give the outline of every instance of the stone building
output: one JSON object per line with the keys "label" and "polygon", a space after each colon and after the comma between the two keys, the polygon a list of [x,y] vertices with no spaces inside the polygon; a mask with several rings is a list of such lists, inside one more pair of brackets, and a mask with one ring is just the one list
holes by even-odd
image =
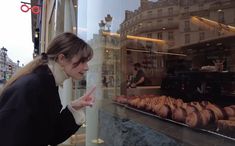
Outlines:
{"label": "stone building", "polygon": [[[142,63],[146,71],[148,76],[155,79],[154,84],[159,84],[163,75],[165,74],[169,66],[177,61],[181,60],[186,66],[195,62],[193,65],[199,68],[203,65],[202,62],[197,62],[192,57],[188,48],[195,48],[199,44],[216,40],[213,44],[213,48],[218,48],[218,44],[221,44],[225,48],[232,48],[233,44],[224,46],[225,42],[227,43],[226,38],[234,35],[234,31],[231,29],[226,29],[230,26],[235,26],[235,2],[231,0],[159,0],[155,2],[147,0],[141,0],[139,8],[133,11],[125,11],[125,19],[120,26],[120,32],[122,37],[121,44],[123,47],[124,53],[126,57],[122,58],[124,66],[123,69],[128,68],[137,61]],[[167,41],[165,44],[156,43],[151,41],[131,40],[125,38],[127,35],[142,36],[142,37],[158,39]],[[220,52],[208,57],[211,58],[202,61],[210,64],[212,59],[223,58],[226,56],[219,56]],[[233,69],[232,57],[228,58],[227,64]],[[196,58],[205,58],[205,56],[200,56],[196,55]],[[128,69],[123,75],[129,74]],[[206,45],[202,45],[201,48],[206,48]],[[196,16],[196,20],[193,16]],[[192,68],[192,66],[188,66],[188,67]]]}
{"label": "stone building", "polygon": [[7,55],[7,53],[5,56],[2,50],[0,50],[0,80],[8,79],[16,72],[19,67],[19,64],[12,61]]}

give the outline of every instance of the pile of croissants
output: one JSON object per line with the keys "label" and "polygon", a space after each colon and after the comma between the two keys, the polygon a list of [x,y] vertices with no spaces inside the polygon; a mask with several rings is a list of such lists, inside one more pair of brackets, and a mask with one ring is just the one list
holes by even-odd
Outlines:
{"label": "pile of croissants", "polygon": [[225,106],[227,107],[221,107],[208,101],[192,102],[184,102],[182,99],[178,99],[166,96],[150,95],[146,95],[142,96],[117,96],[114,101],[126,104],[139,109],[151,112],[163,118],[171,119],[175,121],[187,124],[190,127],[197,127],[204,128],[211,124],[217,125],[217,130],[227,130],[235,132],[235,105]]}

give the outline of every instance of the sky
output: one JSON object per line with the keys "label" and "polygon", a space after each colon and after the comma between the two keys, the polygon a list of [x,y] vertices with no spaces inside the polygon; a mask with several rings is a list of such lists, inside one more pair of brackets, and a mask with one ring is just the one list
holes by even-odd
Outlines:
{"label": "sky", "polygon": [[78,17],[83,19],[78,20],[78,28],[84,28],[90,31],[82,31],[82,29],[79,33],[79,36],[86,40],[88,40],[92,38],[94,34],[98,34],[99,26],[100,21],[102,20],[109,14],[111,15],[113,19],[112,18],[111,28],[110,28],[112,32],[116,32],[120,27],[120,24],[123,22],[125,14],[125,10],[129,10],[133,11],[138,8],[140,4],[140,0],[80,0],[78,6]]}
{"label": "sky", "polygon": [[8,57],[14,62],[17,63],[17,60],[21,61],[20,62],[20,67],[23,63],[25,65],[33,59],[32,57],[33,51],[33,45],[31,32],[31,14],[29,10],[27,13],[22,12],[20,8],[22,4],[21,1],[26,2],[30,2],[30,0],[1,0],[0,9],[0,20],[1,18],[0,25],[0,48],[4,47],[8,50],[7,53]]}
{"label": "sky", "polygon": [[[111,28],[111,32],[115,32],[120,29],[120,25],[124,20],[125,14],[125,10],[133,11],[138,9],[140,5],[140,0],[79,0],[78,7],[78,17],[83,19],[78,20],[78,25],[79,37],[81,37],[86,40],[89,40],[93,38],[93,34],[98,34],[99,26],[100,21],[103,20],[109,13],[112,17]],[[151,1],[155,2],[158,0],[148,0]]]}

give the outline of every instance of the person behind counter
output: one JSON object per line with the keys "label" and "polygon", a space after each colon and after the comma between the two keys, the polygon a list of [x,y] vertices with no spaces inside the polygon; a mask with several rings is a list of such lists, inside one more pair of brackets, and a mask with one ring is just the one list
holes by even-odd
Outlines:
{"label": "person behind counter", "polygon": [[43,53],[21,69],[9,80],[7,82],[1,95],[0,106],[0,131],[1,135],[0,140],[2,146],[39,146],[56,145],[64,141],[77,131],[80,126],[85,122],[85,115],[83,109],[87,106],[91,106],[94,102],[94,98],[91,94],[95,91],[95,87],[80,98],[73,101],[63,109],[58,92],[58,86],[62,85],[65,79],[71,78],[76,79],[81,79],[88,70],[88,62],[93,56],[92,48],[81,39],[76,36],[75,34],[66,32],[68,33],[63,33],[55,37],[49,45],[47,49],[47,53]]}
{"label": "person behind counter", "polygon": [[141,64],[139,63],[135,63],[134,66],[134,76],[132,80],[133,81],[130,81],[129,87],[133,88],[137,86],[142,86],[147,85],[147,80],[149,79],[147,79],[143,70],[141,67]]}

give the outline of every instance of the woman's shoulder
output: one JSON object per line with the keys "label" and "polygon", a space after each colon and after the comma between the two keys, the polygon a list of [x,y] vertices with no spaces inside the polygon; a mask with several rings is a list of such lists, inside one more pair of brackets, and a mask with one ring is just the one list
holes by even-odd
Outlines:
{"label": "woman's shoulder", "polygon": [[34,71],[33,72],[23,76],[17,80],[12,84],[15,84],[17,86],[23,86],[21,87],[27,86],[28,88],[32,88],[40,86],[46,86],[48,84],[53,84],[53,79],[54,81],[53,75],[49,72],[47,68],[43,66],[43,67],[38,68]]}

